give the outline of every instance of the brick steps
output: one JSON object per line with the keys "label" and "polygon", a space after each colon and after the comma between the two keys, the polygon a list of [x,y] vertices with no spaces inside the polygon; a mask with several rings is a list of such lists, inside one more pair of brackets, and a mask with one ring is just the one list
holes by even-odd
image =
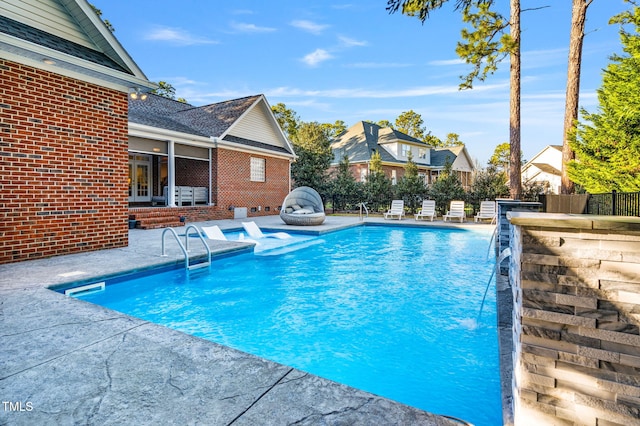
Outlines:
{"label": "brick steps", "polygon": [[129,215],[129,220],[136,220],[136,229],[154,229],[170,227],[176,227],[183,226],[185,223],[180,221],[180,216],[170,209],[166,209],[166,211],[161,211],[155,210],[147,212],[142,211],[138,211]]}

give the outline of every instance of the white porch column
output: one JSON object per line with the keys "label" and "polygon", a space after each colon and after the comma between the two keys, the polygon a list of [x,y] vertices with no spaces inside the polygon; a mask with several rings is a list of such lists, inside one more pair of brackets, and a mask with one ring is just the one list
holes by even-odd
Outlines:
{"label": "white porch column", "polygon": [[177,206],[176,205],[175,194],[175,148],[173,140],[168,140],[168,148],[167,152],[168,154],[167,169],[168,179],[167,186],[168,184],[167,205],[173,207]]}

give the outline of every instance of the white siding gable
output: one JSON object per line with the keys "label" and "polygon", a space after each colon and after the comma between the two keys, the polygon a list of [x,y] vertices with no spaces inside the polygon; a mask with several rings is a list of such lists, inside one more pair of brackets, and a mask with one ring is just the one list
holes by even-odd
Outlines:
{"label": "white siding gable", "polygon": [[0,14],[14,20],[81,45],[94,49],[96,49],[95,45],[89,38],[81,27],[73,18],[59,1],[55,0],[2,0],[0,3]]}
{"label": "white siding gable", "polygon": [[270,117],[271,113],[264,101],[261,101],[243,115],[233,126],[229,131],[229,135],[238,137],[280,147],[286,148],[287,146],[285,139],[275,123]]}
{"label": "white siding gable", "polygon": [[462,150],[452,165],[452,169],[458,171],[467,171],[469,172],[473,170],[472,166],[469,162],[466,155],[463,155],[463,154]]}

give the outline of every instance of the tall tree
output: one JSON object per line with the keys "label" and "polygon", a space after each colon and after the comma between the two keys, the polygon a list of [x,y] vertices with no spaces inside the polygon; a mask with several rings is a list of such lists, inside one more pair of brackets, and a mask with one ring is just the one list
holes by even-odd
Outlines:
{"label": "tall tree", "polygon": [[337,170],[331,182],[331,197],[333,201],[333,209],[343,210],[350,205],[354,205],[361,200],[361,184],[357,182],[351,171],[348,156],[345,154],[338,165]]}
{"label": "tall tree", "polygon": [[176,98],[175,94],[176,90],[173,85],[165,81],[158,81],[158,88],[154,89],[151,93],[170,99],[180,101],[178,102],[186,103],[187,101],[183,98]]}
{"label": "tall tree", "polygon": [[381,127],[388,127],[393,129],[394,127],[394,126],[390,121],[386,120],[381,120],[376,123],[376,124]]}
{"label": "tall tree", "polygon": [[340,120],[336,120],[333,124],[329,123],[323,123],[322,126],[326,128],[328,134],[331,139],[335,138],[348,129],[344,121]]}
{"label": "tall tree", "polygon": [[464,145],[464,141],[463,143],[459,138],[459,134],[451,132],[447,134],[446,140],[445,142],[445,146],[457,146]]}
{"label": "tall tree", "polygon": [[[624,55],[612,55],[603,75],[602,85],[598,90],[599,107],[597,113],[589,113],[585,110],[581,110],[585,123],[580,124],[570,142],[576,154],[576,159],[569,162],[567,166],[569,177],[589,192],[594,193],[609,192],[613,190],[631,192],[640,191],[640,93],[638,89],[640,85],[640,8],[634,1],[626,1],[634,5],[632,9],[612,18],[610,23],[621,23],[620,34]],[[627,32],[624,27],[626,23],[634,26],[633,32]]]}
{"label": "tall tree", "polygon": [[[463,21],[471,25],[472,30],[462,29],[462,41],[458,43],[455,53],[473,67],[468,75],[462,77],[461,89],[471,89],[475,80],[482,81],[496,70],[499,62],[507,56],[511,57],[510,132],[510,193],[512,198],[517,199],[521,193],[520,135],[521,131],[520,108],[520,0],[510,0],[511,15],[509,20],[491,8],[494,4],[495,0],[455,0],[455,10],[461,10]],[[439,9],[450,0],[388,0],[387,9],[391,14],[400,10],[404,14],[417,17],[424,23],[432,11]],[[510,33],[506,33],[506,28],[510,28]]]}
{"label": "tall tree", "polygon": [[279,103],[272,106],[271,109],[278,123],[285,134],[291,140],[296,133],[299,126],[301,122],[296,112],[291,109],[287,108],[284,103]]}
{"label": "tall tree", "polygon": [[296,132],[291,139],[296,153],[298,157],[291,167],[291,174],[296,186],[309,186],[315,189],[326,198],[328,191],[328,176],[327,172],[333,158],[333,154],[330,145],[330,139],[325,128],[320,124],[316,122],[302,122],[298,127]]}
{"label": "tall tree", "polygon": [[411,110],[402,113],[396,118],[395,123],[395,129],[401,132],[418,139],[423,140],[424,138],[426,129],[423,125],[424,123],[421,115]]}
{"label": "tall tree", "polygon": [[489,165],[496,169],[496,170],[505,174],[505,176],[508,174],[510,158],[510,145],[507,141],[496,146],[494,152],[488,162]]}
{"label": "tall tree", "polygon": [[414,212],[423,198],[426,192],[426,187],[423,180],[420,177],[418,173],[418,167],[414,160],[410,151],[404,169],[404,174],[398,183],[397,188],[397,193],[405,202],[410,211]]}
{"label": "tall tree", "polygon": [[587,9],[593,0],[573,0],[568,67],[565,112],[564,121],[563,144],[562,154],[563,160],[563,164],[561,176],[561,193],[566,194],[570,194],[574,192],[574,185],[569,176],[567,166],[568,163],[575,158],[575,154],[570,145],[569,140],[578,119],[581,65],[582,51]]}
{"label": "tall tree", "polygon": [[369,172],[365,186],[365,190],[366,200],[371,211],[378,211],[381,206],[387,206],[391,198],[392,186],[391,180],[386,176],[383,170],[381,157],[378,150],[371,155],[371,159],[369,165]]}

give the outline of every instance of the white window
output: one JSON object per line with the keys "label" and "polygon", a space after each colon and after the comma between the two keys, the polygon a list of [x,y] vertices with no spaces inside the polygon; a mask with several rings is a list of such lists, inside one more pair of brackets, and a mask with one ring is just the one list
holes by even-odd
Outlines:
{"label": "white window", "polygon": [[253,158],[252,156],[250,164],[250,180],[257,182],[265,182],[265,159],[259,158]]}
{"label": "white window", "polygon": [[426,159],[426,153],[427,153],[426,149],[422,148],[420,148],[418,158],[422,159]]}
{"label": "white window", "polygon": [[367,170],[365,169],[360,169],[360,181],[362,182],[366,182],[367,178]]}
{"label": "white window", "polygon": [[396,170],[392,170],[391,173],[392,186],[397,184],[397,177]]}
{"label": "white window", "polygon": [[403,157],[407,157],[408,156],[411,149],[409,145],[405,144],[401,144],[401,154]]}
{"label": "white window", "polygon": [[427,175],[424,173],[419,172],[418,174],[418,178],[425,184],[427,183]]}

